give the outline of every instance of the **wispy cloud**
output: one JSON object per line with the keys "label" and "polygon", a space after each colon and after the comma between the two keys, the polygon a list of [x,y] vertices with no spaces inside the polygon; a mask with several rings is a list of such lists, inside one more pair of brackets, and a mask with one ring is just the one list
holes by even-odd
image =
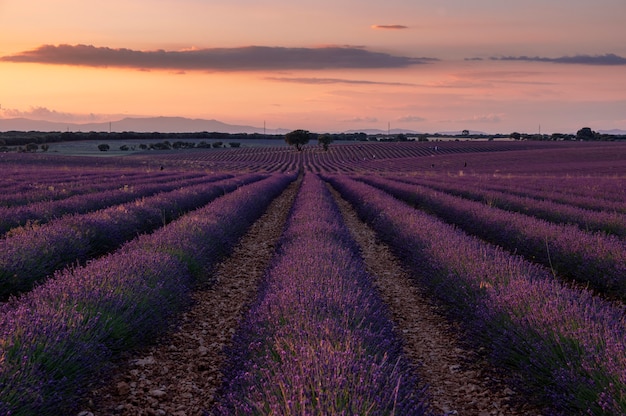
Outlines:
{"label": "wispy cloud", "polygon": [[488,114],[484,114],[476,115],[466,118],[455,120],[455,122],[468,123],[498,123],[502,121],[503,114],[498,114],[490,113]]}
{"label": "wispy cloud", "polygon": [[44,45],[35,49],[8,56],[0,57],[1,62],[22,62],[99,67],[118,67],[144,69],[190,70],[233,71],[266,70],[328,69],[339,68],[398,68],[435,61],[435,58],[415,58],[371,51],[357,47],[339,47],[335,46],[312,48],[298,48],[255,46],[232,48],[217,48],[174,51],[157,50],[153,51],[141,51],[122,48],[118,49],[88,45]]}
{"label": "wispy cloud", "polygon": [[[555,82],[541,80],[544,74],[543,72],[535,71],[505,71],[494,70],[490,71],[481,71],[465,72],[456,74],[455,80],[463,85],[461,82],[463,80],[467,81],[467,87],[491,87],[497,84],[528,85],[555,85]],[[455,83],[448,85],[430,85],[435,86],[455,86]]]}
{"label": "wispy cloud", "polygon": [[396,119],[399,122],[418,122],[425,121],[426,119],[422,117],[418,116],[404,116]]}
{"label": "wispy cloud", "polygon": [[371,26],[372,29],[394,30],[397,30],[408,29],[408,26],[398,24],[386,25],[380,25],[376,24]]}
{"label": "wispy cloud", "polygon": [[493,86],[491,82],[482,80],[478,80],[458,78],[452,77],[448,79],[437,80],[426,83],[425,86],[433,88],[449,88],[453,89],[466,88],[489,88]]}
{"label": "wispy cloud", "polygon": [[458,118],[454,119],[447,119],[439,120],[440,123],[451,123],[474,124],[497,124],[501,122],[506,116],[502,113],[497,114],[495,113],[490,113],[486,114],[478,114],[467,117]]}
{"label": "wispy cloud", "polygon": [[104,116],[91,113],[92,114],[79,114],[62,112],[41,106],[30,107],[28,110],[22,110],[10,108],[0,108],[0,115],[5,118],[29,118],[39,120],[47,120],[61,122],[82,122],[87,121],[91,122],[103,120]]}
{"label": "wispy cloud", "polygon": [[511,61],[524,61],[547,62],[569,64],[600,65],[626,65],[626,58],[613,54],[606,54],[602,55],[582,55],[566,56],[554,58],[542,57],[537,56],[533,57],[527,56],[513,56],[493,57],[489,58],[492,60]]}
{"label": "wispy cloud", "polygon": [[319,85],[330,84],[346,84],[369,85],[378,85],[401,86],[416,86],[416,84],[395,82],[372,81],[366,80],[357,80],[333,78],[301,77],[265,77],[266,80],[291,83]]}
{"label": "wispy cloud", "polygon": [[80,124],[106,122],[113,120],[119,120],[130,117],[148,117],[144,114],[136,113],[97,113],[71,112],[61,111],[43,106],[31,106],[25,109],[7,108],[3,106],[0,109],[0,119],[6,119],[23,118],[33,120],[41,120],[64,123],[75,123]]}
{"label": "wispy cloud", "polygon": [[343,121],[343,122],[356,123],[377,123],[378,121],[379,120],[375,117],[371,117],[368,116],[364,117],[356,117],[344,120]]}

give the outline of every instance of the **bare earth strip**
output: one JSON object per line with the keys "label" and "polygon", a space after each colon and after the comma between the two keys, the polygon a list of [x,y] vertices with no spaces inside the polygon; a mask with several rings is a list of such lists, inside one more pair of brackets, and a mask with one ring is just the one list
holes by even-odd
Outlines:
{"label": "bare earth strip", "polygon": [[216,270],[216,283],[209,289],[195,292],[193,296],[194,306],[184,314],[177,329],[141,355],[133,357],[121,363],[110,385],[92,391],[83,415],[122,415],[127,416],[157,415],[190,416],[202,415],[203,411],[211,408],[216,390],[220,387],[222,378],[221,368],[225,358],[223,352],[225,345],[229,344],[239,323],[257,292],[258,286],[274,252],[274,245],[284,229],[284,225],[298,189],[299,181],[295,181],[272,203],[265,214],[255,223],[233,251],[232,255],[221,263]]}
{"label": "bare earth strip", "polygon": [[424,295],[411,279],[387,245],[378,241],[375,232],[359,219],[349,203],[332,190],[353,237],[359,245],[369,271],[375,278],[374,284],[392,313],[394,324],[402,335],[405,353],[418,367],[419,376],[428,386],[431,407],[435,412],[447,415],[476,415],[480,416],[495,415],[540,415],[540,411],[522,403],[516,393],[498,380],[488,363],[479,358],[478,354],[463,347],[450,323],[438,311],[437,306]]}

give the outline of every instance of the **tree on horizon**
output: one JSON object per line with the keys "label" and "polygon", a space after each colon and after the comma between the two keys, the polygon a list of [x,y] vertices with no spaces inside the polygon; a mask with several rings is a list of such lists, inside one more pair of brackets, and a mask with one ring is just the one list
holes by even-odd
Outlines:
{"label": "tree on horizon", "polygon": [[324,151],[328,151],[329,146],[331,142],[332,144],[333,138],[330,134],[326,133],[319,136],[318,137],[318,143],[322,144]]}
{"label": "tree on horizon", "polygon": [[294,145],[298,151],[302,151],[302,146],[308,143],[310,139],[310,133],[308,130],[299,129],[286,133],[285,138],[286,143],[290,145]]}

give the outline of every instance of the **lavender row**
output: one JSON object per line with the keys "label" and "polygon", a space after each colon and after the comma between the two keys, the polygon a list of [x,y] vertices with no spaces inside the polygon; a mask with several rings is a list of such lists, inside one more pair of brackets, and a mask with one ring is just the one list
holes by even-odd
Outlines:
{"label": "lavender row", "polygon": [[44,223],[52,219],[69,214],[79,214],[102,209],[112,205],[120,204],[134,200],[192,185],[222,180],[232,177],[232,175],[220,174],[216,174],[186,179],[178,176],[164,183],[152,179],[147,184],[135,183],[130,185],[126,184],[121,187],[118,186],[112,189],[77,194],[61,200],[44,201],[9,207],[0,207],[0,236],[16,227],[25,225],[30,222]]}
{"label": "lavender row", "polygon": [[[626,192],[623,188],[623,179],[616,176],[585,177],[577,176],[568,176],[562,175],[557,177],[550,177],[544,176],[536,177],[528,176],[514,179],[516,190],[554,200],[565,200],[574,199],[575,202],[579,199],[593,201],[611,201],[623,205],[626,201]],[[494,188],[509,188],[511,179],[507,178],[495,178],[491,177],[488,181],[488,186]]]}
{"label": "lavender row", "polygon": [[479,240],[421,211],[414,209],[383,191],[345,176],[327,178],[354,207],[362,218],[375,228],[380,237],[390,244],[411,271],[418,284],[426,286],[464,327],[468,340],[487,350],[491,358],[529,398],[551,408],[552,414],[626,414],[626,310],[623,305],[609,302],[593,296],[589,291],[564,286],[552,278],[548,270]]}
{"label": "lavender row", "polygon": [[276,147],[258,147],[244,148],[224,149],[208,152],[200,152],[177,154],[170,154],[160,157],[160,160],[164,160],[169,163],[176,162],[183,162],[189,165],[223,171],[267,172],[267,173],[280,172],[291,172],[298,171],[301,164],[299,159],[292,150],[284,146],[278,146]]}
{"label": "lavender row", "polygon": [[[581,176],[569,176],[569,172],[565,171],[561,175],[555,176],[542,175],[538,176],[527,175],[523,176],[469,175],[445,178],[460,185],[462,184],[491,190],[507,192],[521,196],[528,196],[578,206],[589,209],[600,210],[613,210],[617,209],[624,212],[624,204],[626,200],[626,195],[622,188],[622,179],[618,176],[611,176],[607,175],[591,177]],[[533,168],[529,161],[529,168]]]}
{"label": "lavender row", "polygon": [[227,253],[246,230],[264,211],[270,203],[295,177],[284,175],[274,175],[266,179],[240,188],[185,216],[150,235],[144,235],[111,254],[77,268],[59,273],[52,279],[18,299],[13,299],[0,309],[0,413],[14,416],[71,414],[83,387],[96,379],[103,368],[122,351],[152,341],[189,302],[189,292],[199,279],[206,279],[220,257]]}
{"label": "lavender row", "polygon": [[[46,191],[51,188],[56,189],[65,189],[72,188],[75,184],[83,182],[99,181],[112,178],[119,177],[122,173],[112,171],[108,172],[104,172],[86,168],[75,170],[60,170],[57,168],[46,168],[39,166],[21,166],[12,168],[3,168],[3,182],[0,186],[0,191],[4,192],[10,190],[22,193],[27,193],[31,191]],[[3,204],[5,198],[13,196],[11,195],[1,195],[0,200]],[[132,172],[126,172],[127,176],[133,176]]]}
{"label": "lavender row", "polygon": [[332,144],[328,152],[315,145],[306,145],[300,153],[285,146],[279,146],[260,148],[251,148],[223,149],[217,151],[169,154],[158,158],[167,162],[184,161],[190,165],[196,165],[219,170],[260,171],[269,172],[299,169],[315,172],[340,172],[403,171],[414,171],[416,164],[431,165],[430,156],[457,155],[464,157],[472,157],[476,153],[482,154],[519,149],[543,149],[546,144],[537,142],[450,142],[438,145],[438,150],[433,150],[434,146],[429,143],[409,142],[382,143],[378,142],[356,142],[358,143]]}
{"label": "lavender row", "polygon": [[195,209],[244,184],[262,179],[264,175],[251,174],[212,183],[205,183],[159,194],[124,204],[81,215],[68,215],[41,225],[33,225],[12,233],[0,241],[0,300],[6,300],[8,296],[30,290],[32,286],[57,270],[74,262],[81,262],[87,259],[110,251],[141,233],[149,232],[169,222],[190,210]]}
{"label": "lavender row", "polygon": [[455,224],[468,232],[549,267],[561,276],[589,285],[600,291],[626,299],[626,243],[617,237],[598,233],[585,232],[572,225],[555,224],[518,213],[509,212],[480,203],[463,199],[422,187],[375,177],[363,177],[360,179],[416,206],[434,213],[445,221]]}
{"label": "lavender row", "polygon": [[403,356],[384,305],[373,288],[369,276],[331,195],[317,176],[306,174],[276,252],[258,297],[233,340],[234,347],[228,353],[230,362],[223,391],[219,394],[214,413],[231,415],[278,414],[354,415],[359,414],[425,414],[424,397]]}
{"label": "lavender row", "polygon": [[422,185],[436,190],[487,204],[504,210],[518,212],[538,218],[544,219],[551,222],[567,224],[575,224],[583,230],[599,231],[615,235],[621,238],[626,238],[626,214],[613,211],[596,211],[538,198],[534,196],[521,196],[512,194],[509,189],[505,191],[486,190],[474,185],[465,183],[457,184],[448,179],[444,181],[427,181],[418,179],[398,178],[403,182]]}
{"label": "lavender row", "polygon": [[[535,179],[537,186],[530,188],[526,182],[532,178],[524,177],[504,178],[497,178],[482,176],[470,176],[448,177],[443,181],[424,178],[419,178],[419,183],[429,186],[440,186],[443,182],[447,185],[454,185],[458,190],[467,189],[498,192],[521,198],[529,198],[578,208],[584,210],[614,213],[626,214],[626,205],[620,193],[616,192],[609,194],[590,188],[585,178],[576,177],[572,178],[558,178],[562,182],[570,182],[569,186],[557,190],[553,189],[555,179],[544,177],[540,178],[546,181],[545,189],[540,187],[540,180]],[[599,182],[609,182],[612,186],[613,182],[619,182],[618,178],[610,178],[602,177],[595,180]],[[577,192],[572,189],[580,182]]]}
{"label": "lavender row", "polygon": [[[0,197],[0,206],[8,208],[40,202],[62,200],[72,196],[104,191],[108,191],[123,188],[129,189],[139,185],[161,182],[172,182],[199,178],[205,175],[201,173],[178,172],[174,173],[155,172],[149,173],[137,170],[112,173],[103,172],[99,178],[92,175],[81,175],[81,170],[75,171],[72,178],[65,178],[58,184],[53,178],[57,176],[58,172],[45,170],[38,173],[41,177],[32,182],[25,184],[20,181],[14,181],[11,185],[6,187]],[[46,179],[45,175],[53,177]]]}

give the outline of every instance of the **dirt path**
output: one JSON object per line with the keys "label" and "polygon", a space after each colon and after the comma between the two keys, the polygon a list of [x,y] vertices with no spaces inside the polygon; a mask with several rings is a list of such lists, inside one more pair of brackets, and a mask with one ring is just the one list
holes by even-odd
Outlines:
{"label": "dirt path", "polygon": [[522,404],[519,396],[496,378],[488,363],[480,359],[478,354],[462,347],[451,325],[411,280],[387,245],[378,241],[375,232],[360,220],[348,202],[342,199],[336,192],[332,191],[353,237],[361,247],[361,251],[370,273],[376,277],[375,285],[392,314],[394,323],[403,337],[405,354],[417,365],[420,378],[429,385],[430,402],[433,409],[446,415],[524,415],[528,416],[541,414],[536,409]]}
{"label": "dirt path", "polygon": [[190,416],[203,415],[203,410],[211,408],[214,394],[221,384],[221,367],[224,360],[223,347],[229,343],[240,321],[257,291],[257,287],[274,252],[274,244],[281,234],[290,209],[298,189],[299,181],[292,184],[271,204],[266,213],[255,223],[234,250],[231,256],[221,263],[216,270],[216,283],[209,289],[193,293],[194,306],[184,314],[176,331],[168,335],[158,344],[148,349],[140,355],[119,363],[117,371],[111,384],[91,392],[85,416],[91,413],[96,416],[115,415],[132,416],[153,415]]}
{"label": "dirt path", "polygon": [[[270,207],[265,215],[255,223],[228,259],[220,264],[216,272],[217,282],[212,288],[194,293],[194,306],[185,313],[177,329],[168,335],[158,344],[120,363],[110,384],[91,391],[81,416],[133,415],[199,416],[213,405],[215,392],[221,385],[221,367],[224,361],[223,349],[229,342],[254,295],[274,250],[275,241],[279,238],[297,190],[297,184],[292,184]],[[393,318],[404,339],[406,354],[418,365],[421,379],[428,383],[433,408],[437,413],[451,415],[537,415],[536,410],[511,407],[509,400],[515,398],[515,393],[499,384],[475,354],[462,348],[447,322],[417,289],[386,246],[376,241],[374,232],[357,218],[347,202],[337,198],[347,223],[359,245],[371,273],[377,277],[376,284],[393,314]]]}

